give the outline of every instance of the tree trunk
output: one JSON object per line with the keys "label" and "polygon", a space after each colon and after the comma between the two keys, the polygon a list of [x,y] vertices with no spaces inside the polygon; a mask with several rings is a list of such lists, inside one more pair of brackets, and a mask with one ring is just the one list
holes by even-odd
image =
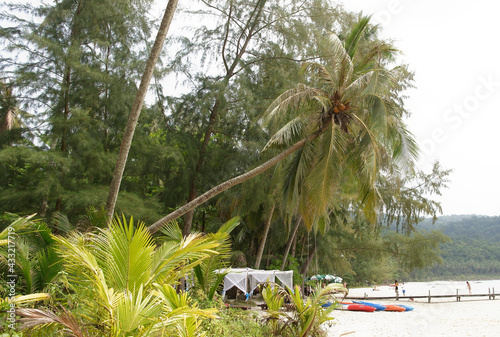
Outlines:
{"label": "tree trunk", "polygon": [[308,256],[305,262],[301,271],[301,275],[305,276],[307,273],[311,263],[314,257],[316,250],[316,246],[314,241],[311,247],[310,247]]}
{"label": "tree trunk", "polygon": [[[230,79],[234,76],[236,67],[240,62],[255,31],[257,23],[267,0],[261,0],[256,3],[254,11],[255,15],[250,18],[245,27],[243,27],[241,36],[246,36],[243,44],[230,66],[226,63],[226,56],[222,52],[222,57],[226,70],[226,74],[223,80],[224,85],[211,110],[208,124],[205,132],[204,139],[199,152],[197,164],[190,180],[189,191],[187,202],[188,203],[194,200],[197,194],[197,188],[196,184],[198,176],[203,166],[206,152],[217,118],[224,106],[224,93]],[[183,236],[188,235],[191,231],[194,214],[194,207],[185,214],[184,219]],[[223,44],[226,45],[230,27],[230,23],[233,19],[230,11],[228,15],[228,21],[226,27],[226,39]],[[248,28],[248,33],[244,31]]]}
{"label": "tree trunk", "polygon": [[296,236],[296,234],[301,222],[301,218],[299,217],[293,230],[292,234],[289,239],[287,245],[283,258],[282,267],[281,265],[281,270],[284,270],[287,260],[290,249],[294,240]]}
{"label": "tree trunk", "polygon": [[112,221],[113,215],[122,178],[128,155],[137,123],[155,66],[163,45],[177,5],[178,0],[169,0],[159,29],[144,72],[141,81],[139,88],[132,107],[119,151],[107,200],[106,207],[108,222]]}
{"label": "tree trunk", "polygon": [[11,109],[7,109],[6,115],[5,116],[0,125],[0,132],[4,131],[8,131],[12,129],[13,125],[14,117],[13,111]]}
{"label": "tree trunk", "polygon": [[292,250],[290,254],[291,257],[295,257],[296,255],[297,238],[297,234],[296,234],[293,241],[292,246]]}
{"label": "tree trunk", "polygon": [[[187,202],[189,202],[195,199],[197,194],[197,188],[196,184],[197,178],[203,166],[204,161],[207,148],[215,125],[216,117],[218,115],[220,107],[219,98],[217,98],[215,103],[211,111],[208,125],[205,134],[203,142],[199,151],[197,164],[194,171],[190,181],[189,192]],[[184,218],[184,222],[183,235],[186,236],[191,232],[193,218],[194,216],[194,208],[186,213]]]}
{"label": "tree trunk", "polygon": [[213,188],[171,213],[151,225],[148,228],[151,233],[155,233],[157,231],[164,225],[184,215],[189,211],[202,204],[219,194],[232,187],[242,183],[266,171],[302,147],[307,143],[314,140],[322,134],[327,127],[331,124],[332,120],[330,118],[322,124],[318,130],[307,137],[299,141],[276,156],[257,167],[243,174],[228,180],[225,182]]}
{"label": "tree trunk", "polygon": [[272,221],[273,214],[275,209],[275,205],[273,204],[272,208],[271,208],[269,216],[265,226],[261,241],[258,250],[256,258],[255,267],[257,269],[259,269],[264,249],[268,234]]}

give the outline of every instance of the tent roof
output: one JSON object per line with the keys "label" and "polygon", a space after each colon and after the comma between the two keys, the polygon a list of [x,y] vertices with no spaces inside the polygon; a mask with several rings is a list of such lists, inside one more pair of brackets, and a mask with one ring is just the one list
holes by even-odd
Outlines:
{"label": "tent roof", "polygon": [[226,269],[221,269],[214,271],[217,273],[227,273],[224,279],[224,285],[223,290],[224,292],[235,286],[242,291],[246,293],[255,289],[259,283],[267,281],[275,282],[276,278],[289,288],[293,288],[293,271],[267,270],[257,270],[249,268],[228,268]]}

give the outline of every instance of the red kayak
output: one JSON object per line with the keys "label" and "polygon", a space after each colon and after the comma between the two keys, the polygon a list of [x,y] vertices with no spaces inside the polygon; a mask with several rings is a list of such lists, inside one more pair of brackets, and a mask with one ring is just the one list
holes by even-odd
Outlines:
{"label": "red kayak", "polygon": [[356,311],[373,312],[377,309],[374,307],[362,304],[353,303],[345,302],[341,302],[342,305],[344,309],[346,309],[350,311]]}

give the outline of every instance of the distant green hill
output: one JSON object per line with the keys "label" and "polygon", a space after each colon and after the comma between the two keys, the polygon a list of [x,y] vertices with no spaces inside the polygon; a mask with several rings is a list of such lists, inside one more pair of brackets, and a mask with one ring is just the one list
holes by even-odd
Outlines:
{"label": "distant green hill", "polygon": [[417,226],[422,230],[441,230],[445,234],[450,237],[452,241],[442,246],[443,265],[437,266],[416,272],[415,276],[419,279],[441,279],[445,278],[466,279],[487,278],[492,277],[496,278],[500,277],[500,217],[493,217],[473,215],[454,215],[450,216],[442,216],[433,225],[431,219],[426,219]]}

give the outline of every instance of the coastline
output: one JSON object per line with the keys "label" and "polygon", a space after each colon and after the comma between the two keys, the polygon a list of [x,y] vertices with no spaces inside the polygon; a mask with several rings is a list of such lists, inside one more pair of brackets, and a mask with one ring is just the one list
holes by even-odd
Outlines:
{"label": "coastline", "polygon": [[469,336],[482,336],[489,337],[498,335],[500,331],[500,299],[494,300],[464,300],[459,302],[453,301],[428,303],[423,301],[411,301],[407,300],[393,301],[378,301],[373,303],[392,304],[404,304],[414,307],[414,311],[402,312],[385,312],[381,311],[372,313],[341,310],[335,310],[333,314],[334,322],[328,329],[328,337],[351,336],[395,336],[399,337],[410,336],[452,336],[456,337]]}
{"label": "coastline", "polygon": [[410,296],[425,295],[430,291],[434,294],[455,294],[458,290],[459,294],[468,294],[464,281],[410,282],[403,285],[406,290],[406,297],[401,296],[400,290],[400,300],[370,300],[370,296],[394,296],[394,290],[388,286],[379,287],[379,291],[375,291],[371,288],[355,288],[349,290],[349,295],[354,297],[367,295],[370,302],[381,304],[402,304],[412,306],[415,310],[404,312],[361,312],[342,310],[335,310],[331,315],[334,319],[328,329],[327,337],[354,336],[360,337],[377,336],[403,337],[410,336],[442,337],[447,336],[461,337],[470,336],[481,336],[488,337],[500,335],[500,280],[482,281],[471,281],[473,293],[487,293],[489,287],[495,287],[496,299],[465,297],[458,301],[452,298],[433,298],[429,304],[427,299],[421,298],[410,300]]}

